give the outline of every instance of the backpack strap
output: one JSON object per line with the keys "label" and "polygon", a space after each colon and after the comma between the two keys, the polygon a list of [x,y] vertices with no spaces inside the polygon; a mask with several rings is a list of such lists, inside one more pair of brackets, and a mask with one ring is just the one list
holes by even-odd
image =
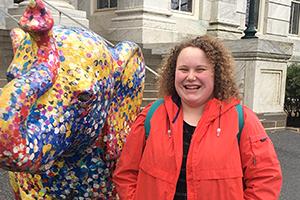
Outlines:
{"label": "backpack strap", "polygon": [[164,99],[160,98],[162,99],[157,99],[151,106],[146,115],[146,118],[144,123],[145,131],[146,138],[148,138],[150,131],[150,121],[154,113],[160,105],[164,103]]}
{"label": "backpack strap", "polygon": [[239,145],[240,143],[240,139],[241,135],[244,125],[244,117],[243,108],[241,104],[237,104],[235,107],[237,111],[238,115],[239,131],[237,135],[238,143]]}
{"label": "backpack strap", "polygon": [[[164,103],[164,99],[157,99],[151,106],[149,110],[146,115],[146,118],[144,123],[145,131],[146,138],[148,138],[150,131],[151,126],[150,125],[150,121],[154,113],[160,105]],[[238,143],[240,143],[240,139],[241,135],[244,125],[244,116],[243,109],[241,104],[237,104],[235,107],[237,111],[238,115],[238,121],[239,131],[237,135]]]}

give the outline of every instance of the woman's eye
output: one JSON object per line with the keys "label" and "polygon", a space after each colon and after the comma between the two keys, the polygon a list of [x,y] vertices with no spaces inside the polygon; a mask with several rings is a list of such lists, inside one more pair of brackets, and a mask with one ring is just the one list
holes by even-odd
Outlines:
{"label": "woman's eye", "polygon": [[206,70],[203,68],[198,68],[200,69],[196,69],[196,72],[200,73]]}
{"label": "woman's eye", "polygon": [[188,69],[184,68],[180,68],[179,71],[186,72],[188,72]]}

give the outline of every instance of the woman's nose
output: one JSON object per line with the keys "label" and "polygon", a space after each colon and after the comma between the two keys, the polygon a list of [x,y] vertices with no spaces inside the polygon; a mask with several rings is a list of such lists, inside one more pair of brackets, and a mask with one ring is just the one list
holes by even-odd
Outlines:
{"label": "woman's nose", "polygon": [[194,73],[193,72],[189,72],[187,79],[189,81],[195,81],[196,79],[196,77]]}

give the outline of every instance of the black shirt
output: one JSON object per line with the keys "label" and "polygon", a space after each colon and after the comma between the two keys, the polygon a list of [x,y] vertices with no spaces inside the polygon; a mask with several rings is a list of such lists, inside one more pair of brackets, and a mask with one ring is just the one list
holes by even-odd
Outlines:
{"label": "black shirt", "polygon": [[196,127],[190,125],[185,122],[184,121],[183,128],[183,153],[182,164],[180,173],[176,188],[175,197],[174,195],[174,200],[186,200],[187,198],[187,194],[186,175],[186,168],[187,156],[191,140],[193,134]]}

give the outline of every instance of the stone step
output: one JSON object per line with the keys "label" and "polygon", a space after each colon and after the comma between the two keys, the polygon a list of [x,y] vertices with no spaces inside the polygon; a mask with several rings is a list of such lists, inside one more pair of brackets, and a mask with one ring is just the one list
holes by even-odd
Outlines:
{"label": "stone step", "polygon": [[13,58],[13,54],[10,52],[5,51],[1,50],[0,51],[0,68],[1,68],[0,70],[2,70],[6,71],[10,64]]}
{"label": "stone step", "polygon": [[143,94],[143,98],[153,98],[157,97],[158,93],[158,90],[149,90],[145,89]]}
{"label": "stone step", "polygon": [[[0,79],[5,79],[6,81],[6,73],[7,69],[5,67],[1,67],[0,65]],[[0,62],[0,64],[1,64],[1,63]]]}
{"label": "stone step", "polygon": [[[157,76],[153,73],[150,71],[146,69],[146,73],[145,76],[146,80],[144,81],[149,82],[147,81],[153,82],[157,82],[158,78],[158,76]],[[157,70],[151,66],[148,66],[157,73],[159,74],[158,70]]]}
{"label": "stone step", "polygon": [[157,90],[157,88],[158,88],[156,84],[154,83],[145,82],[145,85],[144,90]]}
{"label": "stone step", "polygon": [[150,57],[145,57],[145,64],[148,66],[153,66],[150,68],[153,68],[155,70],[161,66],[161,62],[162,62],[161,58],[155,58],[148,56]]}
{"label": "stone step", "polygon": [[267,130],[277,130],[284,129],[286,126],[284,122],[272,120],[265,120],[261,121],[262,124],[266,131]]}
{"label": "stone step", "polygon": [[153,97],[149,98],[151,97],[147,98],[143,98],[142,104],[141,107],[143,108],[149,104],[150,103],[156,100],[158,98]]}
{"label": "stone step", "polygon": [[0,45],[1,43],[0,49],[5,49],[12,50],[12,45],[10,35],[9,36],[10,30],[4,29],[0,29]]}
{"label": "stone step", "polygon": [[4,40],[0,38],[0,42],[1,44],[0,49],[12,51],[12,46],[11,41]]}
{"label": "stone step", "polygon": [[[160,70],[160,67],[158,67],[151,65],[146,65],[146,66],[158,74],[159,74]],[[154,75],[154,73],[146,68],[146,75],[150,74],[153,75]]]}
{"label": "stone step", "polygon": [[149,57],[150,56],[156,58],[161,58],[161,54],[160,53],[156,54],[153,54],[153,50],[154,52],[155,50],[147,48],[142,48],[142,50],[144,57]]}
{"label": "stone step", "polygon": [[0,88],[2,88],[7,84],[7,80],[5,79],[0,78]]}
{"label": "stone step", "polygon": [[161,65],[162,60],[162,56],[160,55],[154,55],[152,54],[152,50],[150,49],[145,49],[144,47],[143,52],[144,57],[145,61],[145,64],[152,69],[157,72],[158,72]]}
{"label": "stone step", "polygon": [[9,37],[10,31],[9,29],[0,29],[0,36],[5,36]]}
{"label": "stone step", "polygon": [[155,85],[158,83],[158,78],[154,76],[149,75],[151,76],[147,75],[146,75],[145,80],[146,83],[149,83]]}
{"label": "stone step", "polygon": [[[4,42],[7,42],[11,43],[10,35],[8,34],[9,35],[4,34],[2,35],[0,35],[0,40]],[[2,47],[2,44],[1,45]]]}
{"label": "stone step", "polygon": [[269,131],[282,129],[286,127],[286,113],[282,112],[278,113],[271,113],[257,114],[257,115],[261,122],[264,128]]}

